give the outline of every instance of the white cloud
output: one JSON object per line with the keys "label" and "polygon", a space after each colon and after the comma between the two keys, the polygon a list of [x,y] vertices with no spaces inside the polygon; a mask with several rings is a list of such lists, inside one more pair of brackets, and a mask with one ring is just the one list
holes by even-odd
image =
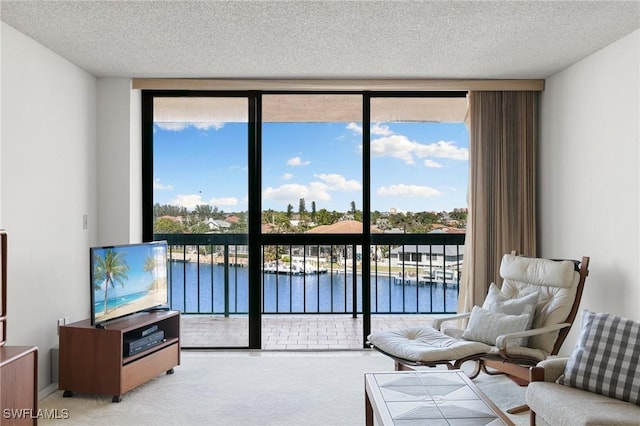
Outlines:
{"label": "white cloud", "polygon": [[160,183],[160,179],[159,178],[155,178],[153,184],[153,189],[156,190],[173,190],[173,185],[167,184],[169,185],[164,185]]}
{"label": "white cloud", "polygon": [[414,164],[415,162],[413,155],[419,143],[411,141],[405,136],[399,135],[392,135],[390,136],[384,137],[373,140],[371,144],[371,152],[372,156],[388,156],[400,159],[401,160],[408,164]]}
{"label": "white cloud", "polygon": [[181,131],[188,127],[188,123],[168,122],[156,122],[155,125],[159,128],[163,130],[174,131]]}
{"label": "white cloud", "polygon": [[219,198],[213,198],[207,203],[209,204],[216,207],[221,207],[226,206],[230,207],[239,205],[238,204],[238,199],[235,197],[223,197]]}
{"label": "white cloud", "polygon": [[352,179],[348,181],[344,176],[337,174],[315,174],[314,176],[321,180],[327,185],[329,189],[333,190],[346,191],[356,191],[361,189],[361,184],[357,181]]}
{"label": "white cloud", "polygon": [[344,176],[337,174],[316,174],[315,177],[320,181],[313,181],[306,185],[294,183],[285,184],[278,187],[268,187],[263,191],[262,196],[263,200],[276,201],[287,203],[296,203],[302,198],[309,202],[314,201],[330,201],[332,198],[331,191],[356,191],[361,189],[361,184],[355,180],[347,180]]}
{"label": "white cloud", "polygon": [[167,204],[174,205],[183,206],[189,210],[193,210],[197,205],[205,204],[202,200],[201,195],[195,194],[178,194],[176,198]]}
{"label": "white cloud", "polygon": [[288,184],[282,185],[276,188],[269,187],[264,189],[262,196],[264,200],[268,200],[281,201],[289,203],[293,200],[297,202],[301,198],[312,201],[326,201],[331,199],[330,195],[327,191],[327,186],[319,182],[313,182],[308,186],[297,184]]}
{"label": "white cloud", "polygon": [[193,127],[200,130],[207,130],[212,128],[218,130],[224,127],[225,123],[217,122],[155,122],[154,124],[159,128],[163,130],[172,131],[181,131],[189,127]]}
{"label": "white cloud", "polygon": [[[373,140],[371,144],[371,152],[373,156],[388,156],[400,159],[407,164],[415,164],[415,158],[421,159],[429,157],[436,158],[442,158],[456,160],[468,160],[468,149],[459,147],[454,142],[444,141],[440,141],[430,144],[422,144],[418,142],[409,140],[405,135],[392,135]],[[427,167],[431,166],[425,163]]]}
{"label": "white cloud", "polygon": [[349,130],[357,134],[362,134],[362,126],[361,126],[354,122],[350,122],[346,127],[348,131]]}
{"label": "white cloud", "polygon": [[451,159],[456,160],[468,160],[469,156],[468,148],[463,148],[456,146],[455,142],[447,141],[439,141],[428,145],[417,144],[416,151],[416,155],[420,158],[430,157]]}
{"label": "white cloud", "polygon": [[293,178],[293,174],[289,173],[285,173],[280,177],[284,180],[289,180]]}
{"label": "white cloud", "polygon": [[230,207],[238,205],[238,200],[234,197],[227,197],[213,198],[206,202],[202,200],[202,196],[199,194],[178,194],[175,199],[169,202],[168,204],[173,205],[183,206],[189,210],[193,210],[196,206],[206,204],[210,205],[213,207]]}
{"label": "white cloud", "polygon": [[378,123],[374,123],[371,128],[371,134],[374,135],[386,136],[394,134],[393,131],[390,130],[388,126]]}
{"label": "white cloud", "polygon": [[306,187],[304,185],[296,184],[286,184],[280,186],[276,188],[269,187],[265,188],[262,194],[262,198],[265,200],[273,200],[286,201],[297,198],[301,198],[307,191]]}
{"label": "white cloud", "polygon": [[377,195],[383,197],[422,197],[426,198],[443,195],[441,192],[433,188],[426,186],[399,184],[395,185],[385,186],[379,188],[376,192]]}
{"label": "white cloud", "polygon": [[430,159],[426,159],[423,163],[425,167],[430,168],[439,168],[443,167],[442,164],[439,163]]}
{"label": "white cloud", "polygon": [[292,166],[305,166],[310,164],[310,161],[304,161],[298,156],[292,158],[287,161],[287,165]]}
{"label": "white cloud", "polygon": [[[392,135],[393,131],[386,125],[379,123],[373,123],[369,132],[373,135],[378,135],[383,136]],[[350,122],[346,127],[348,131],[349,130],[357,134],[362,134],[363,132],[362,126],[354,122]]]}
{"label": "white cloud", "polygon": [[211,128],[218,130],[224,127],[225,123],[219,122],[199,122],[195,123],[190,123],[192,126],[200,130],[207,130]]}
{"label": "white cloud", "polygon": [[331,196],[328,190],[329,188],[324,183],[318,182],[311,182],[307,189],[308,191],[307,196],[303,197],[307,200],[312,201],[327,201],[331,200]]}

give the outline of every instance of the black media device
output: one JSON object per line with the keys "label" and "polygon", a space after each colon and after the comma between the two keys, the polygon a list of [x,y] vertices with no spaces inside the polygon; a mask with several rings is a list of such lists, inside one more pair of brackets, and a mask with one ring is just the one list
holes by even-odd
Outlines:
{"label": "black media device", "polygon": [[162,343],[164,340],[164,330],[155,330],[143,336],[135,337],[137,336],[128,336],[124,338],[123,353],[124,356],[131,356]]}
{"label": "black media device", "polygon": [[140,333],[141,337],[145,337],[158,330],[158,325],[154,325],[146,329],[141,330]]}

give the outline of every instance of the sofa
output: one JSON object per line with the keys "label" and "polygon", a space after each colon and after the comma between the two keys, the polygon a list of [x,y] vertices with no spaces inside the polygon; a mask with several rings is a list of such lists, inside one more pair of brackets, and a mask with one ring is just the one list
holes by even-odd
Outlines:
{"label": "sofa", "polygon": [[640,406],[610,397],[556,383],[557,379],[563,374],[569,357],[549,359],[541,362],[531,369],[532,381],[527,387],[526,396],[526,402],[531,410],[531,425],[549,425],[553,426],[572,425],[614,425],[618,426],[629,425],[636,426],[640,425]]}
{"label": "sofa", "polygon": [[565,358],[548,358],[530,369],[530,381],[526,393],[526,402],[531,410],[531,425],[549,425],[556,426],[593,425],[640,426],[640,322],[606,314],[584,311],[581,334],[577,344],[570,356]]}

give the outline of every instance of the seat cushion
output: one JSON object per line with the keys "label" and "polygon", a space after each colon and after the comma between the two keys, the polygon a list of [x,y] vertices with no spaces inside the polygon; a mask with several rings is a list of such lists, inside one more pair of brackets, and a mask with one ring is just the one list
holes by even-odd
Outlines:
{"label": "seat cushion", "polygon": [[569,387],[550,382],[533,382],[528,385],[526,393],[526,403],[535,413],[540,424],[559,425],[593,425],[638,426],[640,417],[640,406],[590,392]]}
{"label": "seat cushion", "polygon": [[399,358],[411,361],[428,363],[441,361],[456,360],[478,354],[487,353],[492,347],[483,343],[456,339],[448,336],[431,327],[415,327],[411,328],[379,331],[371,333],[368,337],[368,342],[384,352]]}

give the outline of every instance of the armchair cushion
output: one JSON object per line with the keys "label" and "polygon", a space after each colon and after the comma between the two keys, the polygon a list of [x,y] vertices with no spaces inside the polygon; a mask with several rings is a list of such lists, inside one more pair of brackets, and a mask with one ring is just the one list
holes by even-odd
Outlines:
{"label": "armchair cushion", "polygon": [[[529,320],[525,329],[526,330],[530,329],[532,325],[538,301],[539,292],[535,291],[530,293],[522,297],[516,298],[502,292],[495,283],[491,283],[487,295],[483,304],[482,308],[489,311],[510,315],[520,315],[525,314],[529,315]],[[514,343],[519,346],[526,346],[529,338],[525,337]]]}
{"label": "armchair cushion", "polygon": [[581,332],[576,346],[571,354],[563,375],[558,379],[558,383],[640,405],[640,322],[619,317],[611,314],[595,313],[585,310],[582,319]]}
{"label": "armchair cushion", "polygon": [[556,382],[559,377],[564,374],[565,369],[569,358],[567,357],[558,357],[556,358],[548,358],[538,363],[537,366],[544,368],[544,382]]}
{"label": "armchair cushion", "polygon": [[[521,256],[505,255],[502,260],[500,268],[500,274],[503,278],[501,292],[512,297],[521,297],[535,291],[539,292],[538,302],[532,325],[534,329],[565,322],[570,312],[577,293],[577,287],[581,276],[575,269],[573,261],[556,261],[548,259],[532,258]],[[558,336],[558,330],[551,332],[530,337],[527,344],[529,347],[538,349],[551,354]]]}
{"label": "armchair cushion", "polygon": [[488,311],[475,305],[471,313],[468,325],[461,336],[465,339],[484,343],[495,346],[498,336],[509,333],[524,331],[527,327],[530,315],[525,314],[519,315],[510,315]]}

